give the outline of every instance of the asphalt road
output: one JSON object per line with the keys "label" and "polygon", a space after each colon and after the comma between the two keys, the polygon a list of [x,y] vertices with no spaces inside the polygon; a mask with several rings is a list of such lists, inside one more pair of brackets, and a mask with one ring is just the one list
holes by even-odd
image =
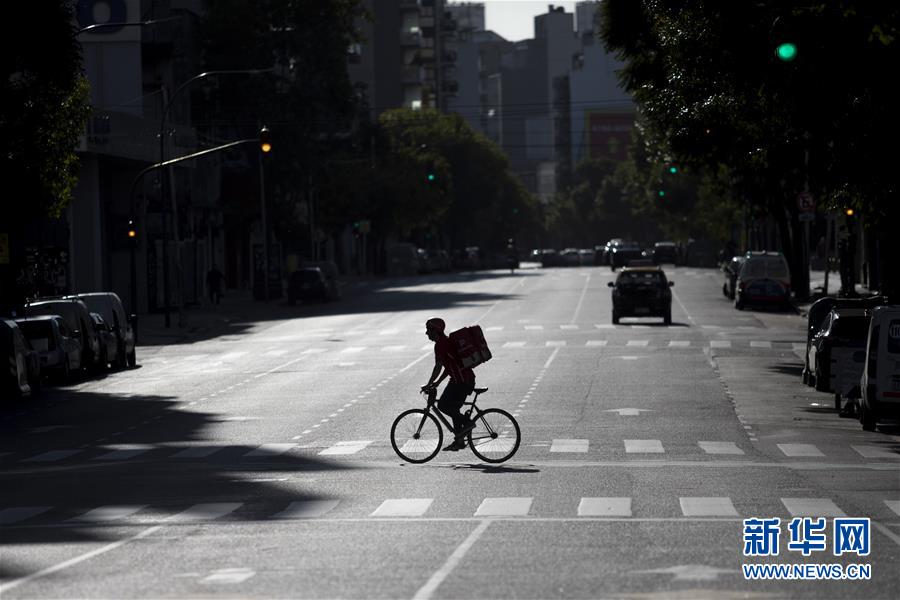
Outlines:
{"label": "asphalt road", "polygon": [[[218,596],[252,598],[795,598],[896,598],[900,572],[900,428],[888,425],[871,434],[833,412],[832,399],[799,383],[804,321],[794,313],[737,311],[721,296],[718,272],[669,267],[675,297],[671,327],[655,319],[629,319],[612,326],[608,268],[572,268],[438,275],[351,286],[339,304],[275,308],[265,319],[233,324],[233,332],[188,343],[139,348],[139,367],[55,389],[0,414],[0,597],[11,598],[189,598]],[[389,429],[397,413],[424,403],[418,392],[434,365],[423,322],[436,315],[452,328],[477,323],[484,329],[495,358],[477,369],[478,384],[490,388],[478,405],[502,407],[517,416],[523,443],[511,461],[497,467],[480,463],[469,450],[442,453],[426,466],[403,463],[390,448]],[[869,564],[870,579],[835,581],[757,581],[744,578],[742,564]],[[780,555],[744,557],[744,518],[781,518]],[[832,554],[834,517],[871,518],[870,554]],[[792,517],[826,517],[828,549],[806,555],[787,548]]]}

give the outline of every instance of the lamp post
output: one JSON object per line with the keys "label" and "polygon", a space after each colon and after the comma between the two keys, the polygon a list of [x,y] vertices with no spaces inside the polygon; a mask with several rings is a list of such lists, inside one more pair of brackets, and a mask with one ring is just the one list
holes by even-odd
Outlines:
{"label": "lamp post", "polygon": [[[182,91],[198,80],[213,76],[230,75],[254,75],[274,71],[275,67],[260,69],[216,70],[199,73],[182,84],[167,98],[165,86],[163,86],[163,96],[164,104],[160,120],[159,142],[160,146],[160,156],[159,165],[166,163],[165,157],[166,121],[168,113],[175,100]],[[166,328],[170,327],[170,291],[168,271],[168,259],[167,244],[168,240],[166,210],[163,208],[162,231],[163,242],[162,249],[163,270],[164,320]],[[178,235],[178,220],[176,191],[174,181],[169,181],[170,189],[170,197],[173,225],[173,236],[175,244],[176,258],[176,265],[178,280],[178,289],[181,290],[182,280],[180,245]],[[157,173],[161,199],[164,194],[165,187],[164,170],[160,169]],[[179,325],[183,324],[183,296],[179,293]]]}

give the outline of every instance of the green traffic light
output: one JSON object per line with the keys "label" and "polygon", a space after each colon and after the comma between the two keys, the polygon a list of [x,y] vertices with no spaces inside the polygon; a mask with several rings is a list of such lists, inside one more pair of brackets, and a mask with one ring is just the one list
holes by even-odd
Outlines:
{"label": "green traffic light", "polygon": [[779,59],[785,62],[793,61],[796,58],[798,51],[797,47],[794,43],[786,42],[778,45],[776,49],[776,54]]}
{"label": "green traffic light", "polygon": [[669,172],[672,174],[676,174],[678,172],[678,168],[675,166],[670,166],[669,168]]}
{"label": "green traffic light", "polygon": [[664,190],[659,190],[658,192],[658,196],[661,198],[665,196],[665,194],[666,194]]}
{"label": "green traffic light", "polygon": [[427,176],[428,181],[432,182],[433,180],[434,182],[436,178],[434,174],[432,173],[428,173]]}

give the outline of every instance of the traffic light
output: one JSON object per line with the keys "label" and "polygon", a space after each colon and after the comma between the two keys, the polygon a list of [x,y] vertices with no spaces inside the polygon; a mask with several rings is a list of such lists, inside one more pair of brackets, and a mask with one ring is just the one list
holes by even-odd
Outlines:
{"label": "traffic light", "polygon": [[272,148],[271,137],[271,133],[269,129],[265,126],[260,130],[259,134],[260,150],[264,153],[269,153]]}
{"label": "traffic light", "polygon": [[852,208],[846,208],[845,211],[845,215],[848,217],[853,217],[855,213],[854,209]]}
{"label": "traffic light", "polygon": [[129,219],[128,223],[127,234],[128,241],[133,244],[137,242],[137,230],[136,225],[134,219]]}
{"label": "traffic light", "polygon": [[677,166],[675,165],[670,165],[668,168],[668,172],[671,174],[677,174],[679,170]]}
{"label": "traffic light", "polygon": [[797,57],[798,51],[796,44],[789,42],[783,42],[778,44],[775,51],[777,57],[784,62],[791,62]]}
{"label": "traffic light", "polygon": [[666,193],[665,190],[661,189],[659,190],[658,191],[658,197],[661,198],[665,197]]}

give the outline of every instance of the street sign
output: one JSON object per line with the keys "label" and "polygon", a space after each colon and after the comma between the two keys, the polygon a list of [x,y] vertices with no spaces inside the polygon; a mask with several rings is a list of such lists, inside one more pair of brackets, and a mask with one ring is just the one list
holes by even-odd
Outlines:
{"label": "street sign", "polygon": [[797,198],[798,216],[800,221],[812,221],[815,217],[815,202],[811,193],[805,191],[798,193]]}

